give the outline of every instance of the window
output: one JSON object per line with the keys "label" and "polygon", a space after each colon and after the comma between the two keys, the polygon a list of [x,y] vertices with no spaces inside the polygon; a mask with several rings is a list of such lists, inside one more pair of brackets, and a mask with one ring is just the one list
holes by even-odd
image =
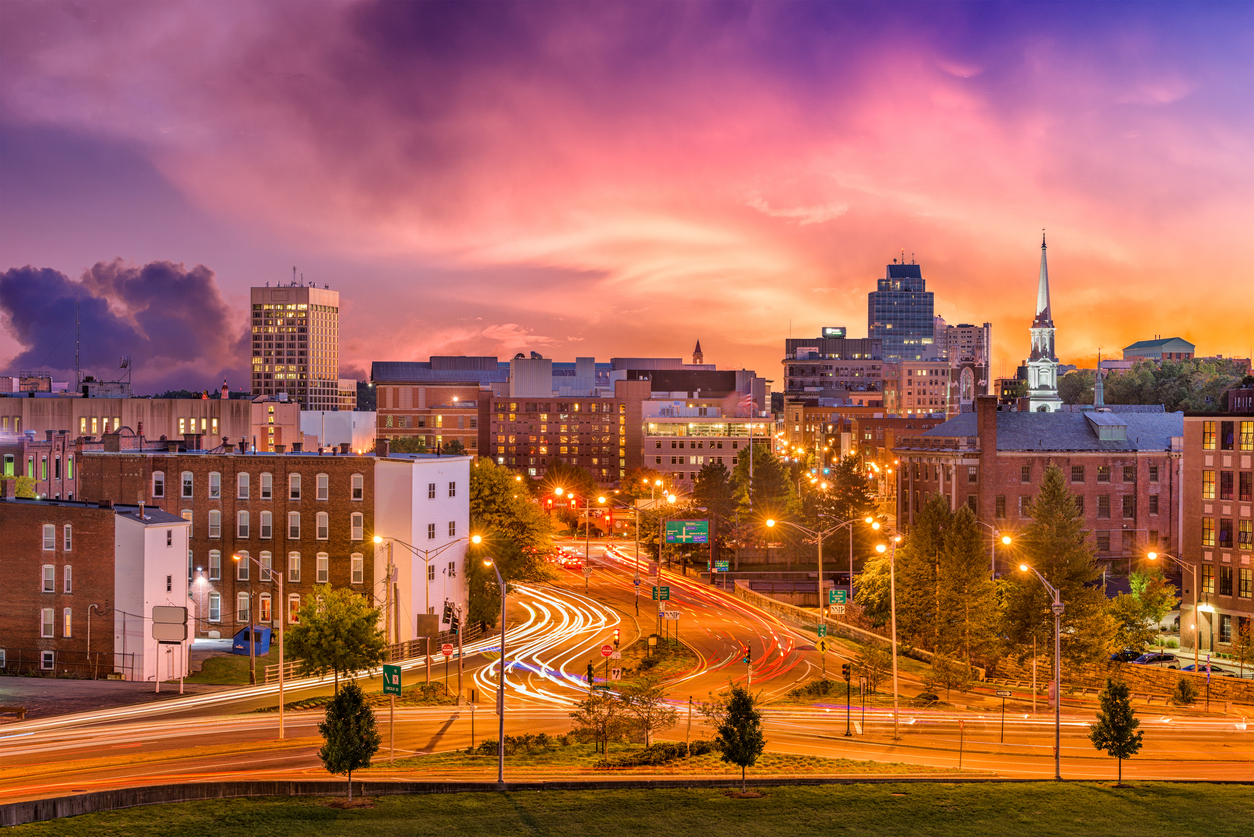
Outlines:
{"label": "window", "polygon": [[1097,499],[1097,519],[1109,519],[1111,516],[1111,499],[1109,495],[1100,495]]}
{"label": "window", "polygon": [[1085,510],[1085,503],[1083,495],[1074,495],[1076,511],[1078,516],[1083,517]]}
{"label": "window", "polygon": [[456,561],[449,561],[448,564],[447,574],[449,578],[455,578],[457,574],[456,569]]}
{"label": "window", "polygon": [[1239,500],[1248,502],[1254,499],[1254,473],[1248,472],[1240,472],[1238,481],[1239,485],[1238,494]]}
{"label": "window", "polygon": [[259,490],[261,499],[272,499],[273,489],[273,476],[269,473],[262,473],[260,476],[260,486]]}
{"label": "window", "polygon": [[1096,547],[1098,552],[1107,553],[1110,551],[1110,533],[1107,531],[1096,533]]}
{"label": "window", "polygon": [[1126,495],[1122,497],[1122,515],[1124,519],[1134,519],[1136,516],[1136,497],[1132,495]]}
{"label": "window", "polygon": [[1248,551],[1254,541],[1254,521],[1243,519],[1238,521],[1238,547],[1244,551]]}
{"label": "window", "polygon": [[1241,451],[1254,451],[1254,421],[1240,421],[1240,428],[1239,447]]}
{"label": "window", "polygon": [[[3,476],[7,477],[11,477],[15,476],[15,458],[13,454],[5,454],[3,460]],[[7,418],[5,423],[7,426]],[[6,427],[2,429],[8,429]]]}
{"label": "window", "polygon": [[47,593],[55,593],[55,566],[51,564],[47,564],[42,566],[42,592]]}
{"label": "window", "polygon": [[1031,483],[1031,463],[1026,463],[1021,465],[1020,472],[1020,479],[1021,483]]}
{"label": "window", "polygon": [[1216,423],[1213,421],[1204,421],[1202,424],[1202,448],[1208,450],[1215,450]]}
{"label": "window", "polygon": [[1001,519],[1006,518],[1006,499],[1005,495],[997,495],[995,498],[995,517]]}
{"label": "window", "polygon": [[329,540],[329,514],[325,512],[319,512],[316,516],[316,539],[321,540]]}
{"label": "window", "polygon": [[974,495],[968,495],[967,500],[967,506],[973,513],[977,512],[977,497]]}
{"label": "window", "polygon": [[1131,482],[1135,482],[1136,478],[1136,469],[1135,465],[1123,465],[1123,474],[1122,478],[1124,483]]}
{"label": "window", "polygon": [[250,578],[250,573],[251,559],[246,551],[241,550],[239,553],[239,559],[234,561],[236,568],[236,579],[240,581],[248,581]]}
{"label": "window", "polygon": [[73,594],[73,582],[72,565],[65,565],[63,568],[63,592],[67,594]]}
{"label": "window", "polygon": [[239,473],[237,477],[237,497],[240,499],[249,499],[249,473]]}
{"label": "window", "polygon": [[193,498],[193,473],[185,470],[181,475],[181,498]]}
{"label": "window", "polygon": [[970,485],[978,482],[978,467],[973,465],[967,467],[967,481]]}
{"label": "window", "polygon": [[1239,569],[1238,596],[1241,598],[1251,598],[1252,592],[1252,586],[1254,586],[1254,570],[1244,567]]}
{"label": "window", "polygon": [[1219,499],[1224,500],[1229,500],[1233,499],[1233,473],[1229,471],[1224,471],[1219,473]]}
{"label": "window", "polygon": [[249,511],[239,511],[237,514],[237,538],[242,539],[249,539]]}
{"label": "window", "polygon": [[293,540],[300,539],[301,535],[300,516],[300,512],[289,512],[288,517],[288,538]]}
{"label": "window", "polygon": [[1214,566],[1211,564],[1202,564],[1202,576],[1201,587],[1204,594],[1213,595],[1215,591],[1214,586]]}
{"label": "window", "polygon": [[66,523],[63,527],[63,550],[68,552],[72,550],[72,525]]}
{"label": "window", "polygon": [[316,558],[316,583],[324,584],[329,582],[329,557],[327,553],[317,553]]}
{"label": "window", "polygon": [[56,528],[54,524],[44,524],[42,528],[43,537],[42,540],[42,549],[48,551],[55,550],[56,538]]}
{"label": "window", "polygon": [[164,473],[160,471],[154,471],[152,475],[152,496],[155,498],[164,498],[164,488],[165,482]]}
{"label": "window", "polygon": [[1202,475],[1202,499],[1207,500],[1214,500],[1216,496],[1215,472],[1212,470],[1203,470]]}
{"label": "window", "polygon": [[66,480],[74,480],[74,458],[72,454],[67,456],[66,465]]}
{"label": "window", "polygon": [[1031,495],[1023,495],[1019,497],[1019,517],[1031,517],[1031,505],[1032,499]]}
{"label": "window", "polygon": [[364,477],[360,474],[353,474],[351,477],[351,500],[356,501],[360,501],[364,499]]}
{"label": "window", "polygon": [[269,583],[273,581],[272,574],[273,567],[272,556],[269,551],[262,551],[259,555],[261,566],[260,581],[264,583]]}
{"label": "window", "polygon": [[1210,517],[1201,517],[1202,527],[1202,546],[1207,547],[1213,547],[1215,543],[1214,518]]}
{"label": "window", "polygon": [[428,539],[435,539],[436,535],[436,526],[433,522],[428,525]]}
{"label": "window", "polygon": [[1159,466],[1156,464],[1151,464],[1148,469],[1149,471],[1149,482],[1154,483],[1159,483]]}
{"label": "window", "polygon": [[218,472],[211,472],[208,476],[208,496],[212,499],[217,499],[221,497],[221,474]]}
{"label": "window", "polygon": [[435,570],[434,565],[428,564],[426,568],[427,572],[427,579],[429,582],[435,580]]}
{"label": "window", "polygon": [[289,594],[288,599],[288,622],[292,624],[299,624],[298,615],[300,607],[300,598],[299,594]]}
{"label": "window", "polygon": [[208,511],[208,537],[212,539],[217,539],[221,537],[221,511],[215,509]]}
{"label": "window", "polygon": [[318,474],[316,477],[316,499],[320,501],[325,501],[329,500],[329,476],[326,474]]}
{"label": "window", "polygon": [[1148,513],[1151,515],[1155,515],[1159,514],[1159,495],[1153,494],[1155,495],[1150,495],[1148,499],[1149,505]]}
{"label": "window", "polygon": [[1073,465],[1071,468],[1071,483],[1083,483],[1085,480],[1085,466],[1081,465]]}
{"label": "window", "polygon": [[54,608],[45,608],[41,610],[41,638],[52,638],[54,635]]}
{"label": "window", "polygon": [[354,553],[350,556],[351,584],[360,584],[364,583],[364,559],[362,554],[358,553]]}
{"label": "window", "polygon": [[301,496],[301,475],[298,473],[289,474],[289,500],[300,500]]}
{"label": "window", "polygon": [[1232,616],[1228,614],[1221,614],[1219,618],[1219,633],[1218,640],[1220,643],[1229,644],[1232,642]]}
{"label": "window", "polygon": [[259,537],[262,539],[270,539],[273,537],[272,526],[272,513],[268,511],[263,511],[259,513]]}
{"label": "window", "polygon": [[166,534],[166,547],[172,547],[173,543],[173,529],[167,529]]}
{"label": "window", "polygon": [[456,497],[456,482],[451,480],[448,484],[448,497]]}
{"label": "window", "polygon": [[50,671],[55,669],[55,651],[49,650],[41,651],[41,670],[45,670]]}
{"label": "window", "polygon": [[429,483],[428,490],[428,499],[435,499],[436,485],[435,483]]}
{"label": "window", "polygon": [[292,551],[288,554],[287,569],[287,581],[295,583],[300,583],[300,565],[301,557],[299,552]]}
{"label": "window", "polygon": [[1111,482],[1111,467],[1107,465],[1099,465],[1097,468],[1097,483],[1107,483]]}
{"label": "window", "polygon": [[[250,622],[249,613],[249,594],[245,592],[237,593],[236,622],[247,624]],[[251,631],[248,638],[251,639]]]}
{"label": "window", "polygon": [[1229,565],[1221,565],[1219,568],[1219,587],[1218,594],[1224,596],[1231,596],[1233,593],[1233,578],[1232,567]]}
{"label": "window", "polygon": [[68,607],[63,609],[63,637],[68,638],[72,637],[72,609]]}
{"label": "window", "polygon": [[456,537],[456,525],[455,521],[449,521],[448,526],[448,531],[449,537]]}
{"label": "window", "polygon": [[351,523],[350,540],[364,540],[364,514],[358,512],[352,514],[350,519]]}
{"label": "window", "polygon": [[1235,423],[1231,421],[1222,421],[1220,424],[1220,449],[1227,451],[1235,450],[1235,440],[1234,431]]}
{"label": "window", "polygon": [[1227,518],[1222,518],[1219,522],[1219,547],[1224,549],[1231,548],[1233,540],[1233,531],[1232,520]]}
{"label": "window", "polygon": [[210,622],[221,622],[221,594],[217,592],[211,592],[208,599],[209,609],[209,614],[208,618]]}

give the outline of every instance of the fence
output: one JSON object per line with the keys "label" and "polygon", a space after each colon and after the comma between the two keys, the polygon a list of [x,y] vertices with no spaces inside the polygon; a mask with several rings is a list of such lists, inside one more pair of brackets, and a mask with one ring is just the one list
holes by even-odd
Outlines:
{"label": "fence", "polygon": [[[0,655],[0,674],[16,676],[74,679],[117,679],[116,674],[122,679],[131,680],[135,677],[135,652],[106,654],[43,649],[17,649],[7,648]],[[43,656],[51,651],[51,657]]]}

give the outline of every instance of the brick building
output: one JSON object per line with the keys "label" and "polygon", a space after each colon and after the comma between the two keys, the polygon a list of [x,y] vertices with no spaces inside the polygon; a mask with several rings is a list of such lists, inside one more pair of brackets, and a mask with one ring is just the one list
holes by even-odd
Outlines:
{"label": "brick building", "polygon": [[154,508],[124,507],[74,501],[19,500],[8,496],[0,499],[0,529],[4,534],[4,560],[0,561],[0,668],[3,672],[102,677],[115,672],[128,679],[178,678],[186,665],[185,649],[158,645],[150,636],[152,606],[188,606],[188,587],[183,567],[188,547],[188,523]]}
{"label": "brick building", "polygon": [[919,435],[901,437],[893,449],[897,459],[898,523],[906,529],[931,495],[946,495],[952,509],[966,503],[983,523],[1000,532],[1015,532],[1028,520],[1028,510],[1047,465],[1058,464],[1075,495],[1099,559],[1132,559],[1150,548],[1168,549],[1180,543],[1183,413],[1109,412],[1014,412],[998,410],[995,396],[977,397],[976,412],[962,414]]}
{"label": "brick building", "polygon": [[27,476],[33,478],[35,492],[40,498],[73,500],[77,495],[77,464],[84,449],[99,449],[102,445],[72,435],[65,431],[54,432],[50,430],[41,439],[33,434],[0,434],[0,478]]}
{"label": "brick building", "polygon": [[[1181,626],[1198,625],[1201,651],[1230,652],[1232,641],[1241,627],[1254,618],[1254,434],[1254,416],[1233,413],[1219,414],[1187,414],[1184,420],[1184,458],[1183,549],[1171,552],[1196,571],[1197,588],[1195,597],[1192,573],[1183,573]],[[1201,613],[1190,613],[1196,600]]]}

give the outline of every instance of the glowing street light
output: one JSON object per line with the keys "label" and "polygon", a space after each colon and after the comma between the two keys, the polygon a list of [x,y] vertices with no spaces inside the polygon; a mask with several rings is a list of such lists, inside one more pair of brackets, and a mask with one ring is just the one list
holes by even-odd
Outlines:
{"label": "glowing street light", "polygon": [[1060,620],[1066,607],[1061,600],[1059,589],[1050,584],[1040,572],[1026,563],[1022,563],[1019,568],[1023,572],[1032,571],[1051,594],[1053,601],[1051,608],[1054,615],[1055,663],[1054,691],[1055,713],[1055,780],[1061,780],[1060,765],[1060,747],[1061,665]]}

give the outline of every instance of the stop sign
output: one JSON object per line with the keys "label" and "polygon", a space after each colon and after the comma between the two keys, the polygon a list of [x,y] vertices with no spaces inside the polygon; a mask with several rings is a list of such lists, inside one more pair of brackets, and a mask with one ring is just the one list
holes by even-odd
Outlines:
{"label": "stop sign", "polygon": [[601,647],[601,655],[608,658],[612,655],[614,651],[614,646],[607,644]]}
{"label": "stop sign", "polygon": [[446,643],[442,645],[442,653],[446,656],[451,655],[454,650],[454,645]]}

